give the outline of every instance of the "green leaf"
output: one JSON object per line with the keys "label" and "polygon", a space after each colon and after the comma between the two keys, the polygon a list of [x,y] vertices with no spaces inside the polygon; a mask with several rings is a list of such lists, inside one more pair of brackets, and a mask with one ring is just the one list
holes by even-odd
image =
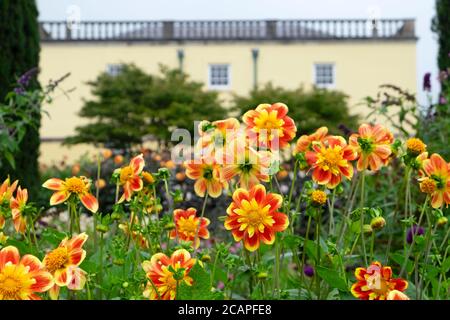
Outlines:
{"label": "green leaf", "polygon": [[328,269],[317,265],[316,270],[318,275],[333,288],[336,288],[342,291],[348,291],[348,287],[344,279],[341,277],[339,275],[335,270]]}
{"label": "green leaf", "polygon": [[447,257],[443,262],[441,266],[441,272],[443,273],[447,273],[449,271],[450,267],[450,257]]}
{"label": "green leaf", "polygon": [[178,293],[177,300],[214,300],[216,297],[211,290],[210,280],[210,276],[203,267],[196,263],[189,272],[189,276],[193,279],[193,284],[190,286],[183,282],[181,282],[178,289]]}
{"label": "green leaf", "polygon": [[[403,266],[405,259],[404,255],[399,253],[395,253],[391,254],[391,259],[401,266]],[[414,267],[413,262],[408,260],[407,264],[406,269],[408,273],[412,272],[412,271]]]}

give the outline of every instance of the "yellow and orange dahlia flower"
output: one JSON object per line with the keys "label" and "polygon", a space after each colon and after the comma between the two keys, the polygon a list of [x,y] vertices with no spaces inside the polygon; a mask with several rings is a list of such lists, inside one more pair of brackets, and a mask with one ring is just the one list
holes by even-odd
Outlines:
{"label": "yellow and orange dahlia flower", "polygon": [[16,197],[12,197],[10,203],[11,212],[15,230],[20,233],[25,234],[27,220],[22,214],[26,206],[28,199],[28,193],[27,189],[23,189],[19,186],[17,190]]}
{"label": "yellow and orange dahlia flower", "polygon": [[239,241],[243,240],[245,248],[250,251],[254,251],[258,249],[261,241],[269,246],[275,242],[275,233],[283,231],[288,227],[289,223],[287,215],[278,211],[282,204],[282,196],[278,194],[268,193],[263,185],[259,184],[248,190],[240,188],[235,191],[232,197],[233,201],[227,209],[227,216],[225,220],[225,228],[231,231],[235,241]]}
{"label": "yellow and orange dahlia flower", "polygon": [[423,160],[422,170],[419,172],[421,184],[421,191],[429,194],[431,198],[431,204],[433,208],[440,208],[445,203],[447,207],[450,203],[450,163],[448,163],[438,154],[432,154],[429,159]]}
{"label": "yellow and orange dahlia flower", "polygon": [[207,227],[210,223],[210,219],[202,217],[197,217],[197,210],[194,208],[189,208],[186,210],[178,209],[174,210],[174,215],[175,229],[171,230],[170,234],[170,238],[174,240],[177,236],[179,240],[195,243],[194,247],[198,248],[200,244],[200,238],[205,239],[209,239],[209,232]]}
{"label": "yellow and orange dahlia flower", "polygon": [[66,286],[71,290],[83,290],[86,280],[86,272],[78,267],[82,263],[86,256],[86,251],[81,248],[87,240],[88,236],[86,233],[82,233],[69,239],[67,237],[63,239],[57,248],[51,251],[44,257],[43,262],[45,269],[53,275],[55,283],[50,290],[49,294],[52,299],[58,299],[60,288]]}
{"label": "yellow and orange dahlia flower", "polygon": [[119,174],[119,182],[123,189],[123,193],[117,203],[121,203],[124,201],[130,201],[133,193],[142,190],[143,186],[143,181],[140,175],[144,169],[145,163],[143,156],[143,153],[131,159],[129,165],[128,165],[114,171]]}
{"label": "yellow and orange dahlia flower", "polygon": [[350,135],[349,142],[350,146],[354,147],[358,155],[357,170],[362,171],[369,168],[373,171],[378,171],[383,165],[387,165],[390,159],[390,156],[392,152],[391,145],[394,140],[392,133],[386,128],[380,124],[373,126],[369,124],[362,124],[359,128],[357,133]]}
{"label": "yellow and orange dahlia flower", "polygon": [[98,212],[98,201],[90,192],[91,183],[90,180],[83,176],[77,177],[76,176],[62,180],[57,178],[53,178],[46,181],[43,185],[43,187],[53,191],[55,191],[50,199],[50,205],[55,205],[60,204],[68,200],[71,195],[77,196],[83,205],[90,211],[94,213]]}
{"label": "yellow and orange dahlia flower", "polygon": [[351,162],[357,158],[357,154],[351,146],[348,146],[344,138],[339,136],[329,136],[324,141],[312,144],[312,151],[306,151],[305,157],[313,172],[312,177],[315,182],[321,185],[325,185],[329,188],[332,189],[339,185],[343,177],[351,179],[353,175],[353,166]]}
{"label": "yellow and orange dahlia flower", "polygon": [[196,159],[189,161],[185,162],[186,174],[187,177],[193,180],[196,180],[194,187],[195,193],[200,197],[204,197],[206,193],[210,196],[214,198],[218,197],[222,194],[222,190],[228,188],[228,184],[227,181],[223,180],[221,176],[220,167],[214,159],[201,157],[201,159]]}
{"label": "yellow and orange dahlia flower", "polygon": [[35,294],[48,291],[53,285],[54,283],[52,275],[48,272],[44,270],[44,266],[38,258],[32,255],[26,254],[21,259],[17,247],[9,246],[0,250],[0,300],[41,300],[41,297]]}
{"label": "yellow and orange dahlia flower", "polygon": [[[174,300],[176,297],[177,285],[184,283],[191,286],[194,280],[189,275],[190,270],[194,265],[197,259],[193,259],[188,251],[184,249],[179,249],[172,253],[171,258],[162,253],[158,253],[152,256],[150,261],[147,260],[142,263],[142,267],[144,270],[149,281],[143,294],[147,298],[151,300]],[[179,271],[181,274],[178,280],[173,275]]]}
{"label": "yellow and orange dahlia flower", "polygon": [[319,127],[313,134],[309,135],[303,135],[298,139],[293,152],[293,155],[304,152],[308,151],[312,151],[313,144],[315,143],[322,142],[328,135],[328,128],[326,127]]}
{"label": "yellow and orange dahlia flower", "polygon": [[297,129],[294,120],[288,116],[287,117],[288,107],[282,103],[277,103],[273,104],[259,104],[256,109],[247,111],[243,116],[243,121],[247,126],[247,132],[250,138],[254,143],[257,142],[259,146],[267,147],[272,150],[282,149],[288,146],[290,141],[295,138]]}
{"label": "yellow and orange dahlia flower", "polygon": [[380,262],[375,261],[367,268],[356,268],[355,275],[357,282],[351,286],[351,291],[354,296],[362,300],[386,300],[391,292],[391,291],[396,290],[402,292],[407,289],[408,283],[405,279],[396,279],[392,278],[392,268],[387,266],[382,266]]}

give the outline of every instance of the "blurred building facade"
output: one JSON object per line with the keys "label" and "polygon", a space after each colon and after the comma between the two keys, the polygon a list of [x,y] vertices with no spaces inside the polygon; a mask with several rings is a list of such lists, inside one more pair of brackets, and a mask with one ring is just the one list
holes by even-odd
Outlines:
{"label": "blurred building facade", "polygon": [[151,73],[158,73],[160,64],[175,68],[180,68],[192,78],[205,84],[205,90],[217,90],[223,100],[229,101],[233,94],[245,95],[256,86],[271,82],[275,85],[290,88],[315,86],[340,90],[349,95],[352,113],[365,114],[364,106],[358,104],[364,97],[375,94],[380,84],[393,83],[414,93],[416,86],[416,50],[415,21],[411,19],[370,20],[309,20],[189,21],[82,22],[74,24],[63,22],[41,22],[41,70],[40,79],[43,84],[70,71],[71,75],[64,83],[64,89],[74,89],[67,98],[61,94],[47,109],[51,117],[43,117],[41,133],[41,162],[48,163],[64,154],[74,159],[89,150],[89,146],[62,147],[61,143],[64,138],[73,134],[75,127],[86,121],[76,116],[85,99],[92,98],[87,83],[105,71],[113,75],[119,72],[122,64],[133,63]]}

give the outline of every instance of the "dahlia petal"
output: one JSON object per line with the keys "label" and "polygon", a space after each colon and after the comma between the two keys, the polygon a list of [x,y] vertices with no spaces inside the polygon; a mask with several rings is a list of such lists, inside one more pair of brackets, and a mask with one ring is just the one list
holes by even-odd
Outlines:
{"label": "dahlia petal", "polygon": [[210,180],[212,181],[207,181],[206,185],[207,187],[208,194],[213,198],[215,198],[219,197],[222,193],[222,183],[217,180]]}
{"label": "dahlia petal", "polygon": [[195,182],[194,186],[194,190],[198,197],[204,197],[207,189],[207,184],[205,179],[204,178],[200,178]]}
{"label": "dahlia petal", "polygon": [[143,186],[143,180],[138,176],[136,176],[134,177],[128,181],[129,185],[131,191],[137,192],[141,190],[142,190]]}
{"label": "dahlia petal", "polygon": [[43,266],[40,260],[36,257],[32,255],[29,254],[25,255],[24,255],[19,263],[26,267],[29,267],[29,272],[36,272],[42,269]]}
{"label": "dahlia petal", "polygon": [[56,284],[61,287],[63,286],[67,286],[70,281],[71,281],[71,276],[73,276],[66,271],[68,271],[67,268],[63,268],[55,271],[54,275],[54,279],[55,283]]}
{"label": "dahlia petal", "polygon": [[245,233],[244,238],[244,245],[247,250],[252,252],[257,250],[259,247],[259,234],[256,233],[252,236],[254,237],[250,237],[248,233]]}
{"label": "dahlia petal", "polygon": [[40,271],[33,273],[33,278],[35,281],[35,283],[31,285],[30,289],[34,291],[35,292],[43,292],[47,291],[54,285],[54,281],[52,276],[49,272],[43,271]]}
{"label": "dahlia petal", "polygon": [[53,194],[50,199],[50,204],[51,206],[60,204],[64,202],[70,197],[70,193],[66,191],[60,191],[53,193]]}
{"label": "dahlia petal", "polygon": [[273,215],[274,224],[271,227],[273,231],[277,232],[281,232],[285,230],[286,230],[289,225],[289,220],[287,215],[283,213],[277,212],[276,211]]}
{"label": "dahlia petal", "polygon": [[238,242],[242,240],[244,238],[245,232],[238,229],[233,229],[232,231],[232,235],[235,241]]}
{"label": "dahlia petal", "polygon": [[4,267],[6,263],[10,262],[14,265],[18,264],[20,260],[20,256],[19,252],[17,248],[13,246],[8,246],[0,250],[0,270]]}
{"label": "dahlia petal", "polygon": [[365,268],[356,268],[355,271],[355,275],[356,279],[360,281],[364,281],[365,279],[364,275],[365,275],[367,271],[366,270]]}
{"label": "dahlia petal", "polygon": [[255,185],[249,192],[249,197],[255,199],[256,202],[258,203],[262,203],[265,198],[266,194],[266,190],[264,186],[261,184],[257,184],[259,185]]}
{"label": "dahlia petal", "polygon": [[325,171],[318,167],[314,169],[312,177],[317,183],[323,185],[328,184],[331,179],[331,177],[332,175],[330,170]]}
{"label": "dahlia petal", "polygon": [[98,205],[98,200],[91,194],[87,194],[79,196],[80,200],[85,207],[90,211],[95,214],[98,210],[99,204]]}
{"label": "dahlia petal", "polygon": [[86,272],[80,268],[76,267],[70,267],[68,273],[69,271],[72,275],[72,279],[68,285],[68,289],[73,290],[81,290],[84,288],[86,281]]}
{"label": "dahlia petal", "polygon": [[60,288],[58,285],[54,284],[50,289],[49,292],[48,292],[51,299],[52,300],[58,300],[59,296]]}
{"label": "dahlia petal", "polygon": [[77,266],[81,264],[84,260],[86,256],[86,251],[81,249],[73,249],[69,254],[69,264]]}
{"label": "dahlia petal", "polygon": [[440,208],[443,204],[444,199],[443,194],[442,192],[436,191],[438,192],[434,192],[432,196],[431,203],[432,207],[436,209]]}
{"label": "dahlia petal", "polygon": [[391,279],[390,282],[395,284],[394,287],[394,289],[400,291],[404,291],[406,290],[408,286],[408,282],[406,280],[402,279]]}
{"label": "dahlia petal", "polygon": [[264,232],[260,233],[261,240],[266,244],[268,245],[272,245],[275,241],[276,237],[275,238],[275,233],[273,230],[273,229],[265,227]]}
{"label": "dahlia petal", "polygon": [[130,164],[131,168],[133,169],[133,173],[136,175],[142,172],[143,169],[145,165],[145,160],[144,162],[143,154],[141,154],[131,159]]}
{"label": "dahlia petal", "polygon": [[44,188],[56,191],[60,191],[64,190],[64,181],[60,179],[56,178],[51,178],[53,179],[49,179],[42,185]]}
{"label": "dahlia petal", "polygon": [[69,240],[69,241],[68,245],[70,249],[79,249],[84,245],[88,238],[88,236],[87,234],[83,232]]}

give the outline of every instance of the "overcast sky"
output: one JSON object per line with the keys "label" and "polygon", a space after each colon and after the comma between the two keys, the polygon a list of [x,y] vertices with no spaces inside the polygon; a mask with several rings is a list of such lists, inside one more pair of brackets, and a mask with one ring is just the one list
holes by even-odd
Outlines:
{"label": "overcast sky", "polygon": [[[438,72],[436,63],[437,49],[436,35],[430,31],[431,21],[435,10],[434,0],[290,0],[149,0],[37,0],[40,13],[40,20],[64,20],[79,9],[81,20],[168,20],[191,19],[300,19],[331,18],[416,18],[416,33],[419,38],[417,49],[417,65],[418,79],[417,92],[422,93],[422,77],[425,72],[433,72],[433,90],[435,98],[439,89],[436,79]],[[420,101],[426,101],[425,96],[420,93]]]}

